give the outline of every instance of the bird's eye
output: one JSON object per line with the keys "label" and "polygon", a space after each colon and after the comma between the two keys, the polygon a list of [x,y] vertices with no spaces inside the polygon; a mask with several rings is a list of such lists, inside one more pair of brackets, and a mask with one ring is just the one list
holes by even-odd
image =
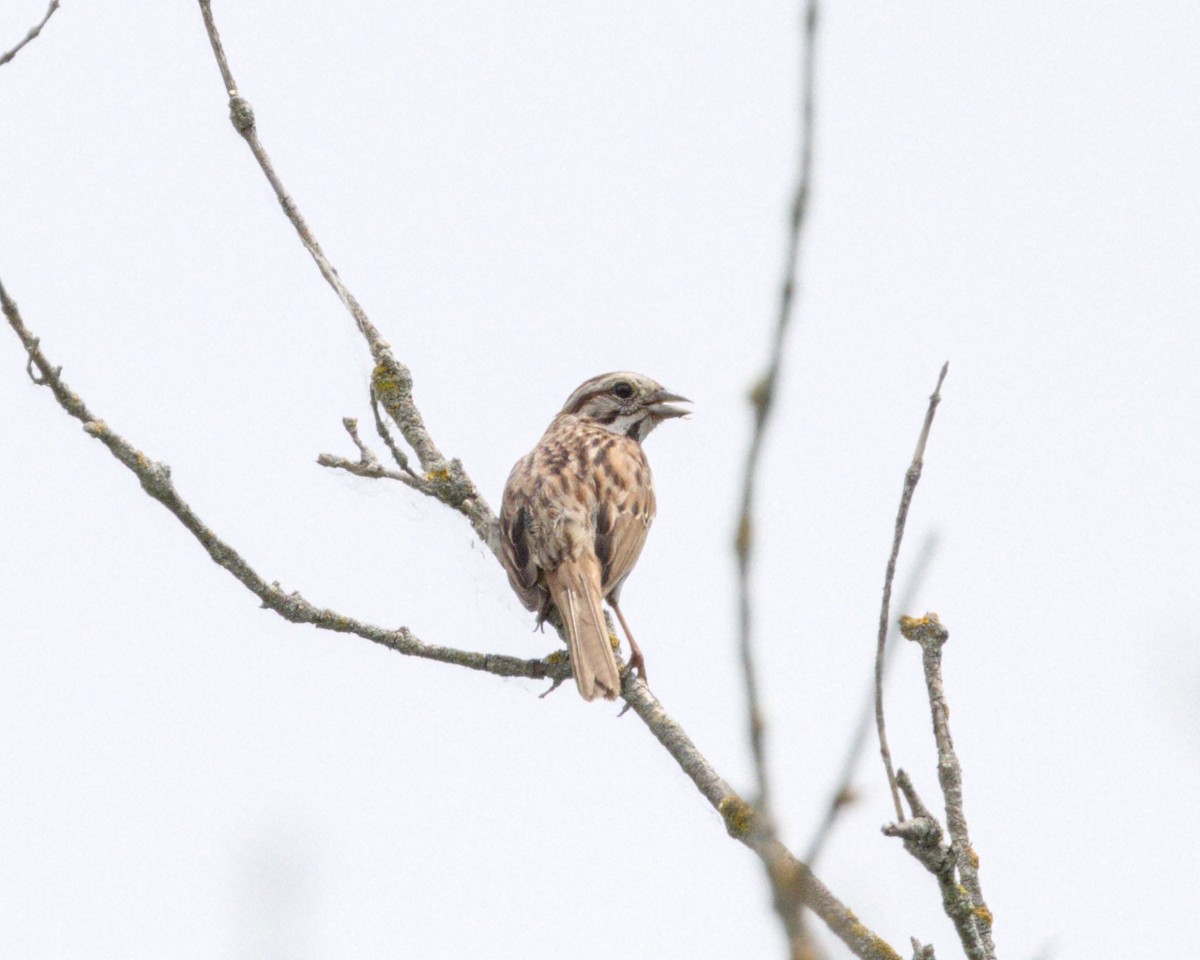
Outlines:
{"label": "bird's eye", "polygon": [[634,396],[635,391],[632,385],[626,381],[621,381],[613,386],[613,393],[618,399],[627,400]]}

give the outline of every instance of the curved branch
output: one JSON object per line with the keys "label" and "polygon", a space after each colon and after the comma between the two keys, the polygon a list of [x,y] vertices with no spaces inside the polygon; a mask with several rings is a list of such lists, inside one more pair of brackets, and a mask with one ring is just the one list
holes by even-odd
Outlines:
{"label": "curved branch", "polygon": [[886,570],[878,629],[874,676],[875,696],[875,715],[881,756],[884,764],[898,820],[904,819],[899,790],[887,741],[883,702],[883,680],[885,647],[888,630],[890,600],[897,561],[912,498],[921,475],[924,454],[936,409],[940,401],[940,390],[948,371],[948,360],[941,369],[934,392],[930,397],[926,415],[912,461],[907,471],[895,523],[892,546]]}

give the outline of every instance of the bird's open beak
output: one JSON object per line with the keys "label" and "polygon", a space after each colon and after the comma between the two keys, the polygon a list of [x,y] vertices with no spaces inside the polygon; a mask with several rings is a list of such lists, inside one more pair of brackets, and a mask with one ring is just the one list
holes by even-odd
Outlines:
{"label": "bird's open beak", "polygon": [[664,389],[660,389],[650,399],[651,401],[647,408],[654,417],[660,420],[664,419],[688,416],[691,411],[669,405],[673,402],[692,403],[688,398],[670,392]]}

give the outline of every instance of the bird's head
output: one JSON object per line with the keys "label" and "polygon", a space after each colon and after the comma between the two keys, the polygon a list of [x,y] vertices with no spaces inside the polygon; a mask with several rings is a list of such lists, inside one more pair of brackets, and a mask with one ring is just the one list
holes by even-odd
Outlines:
{"label": "bird's head", "polygon": [[686,416],[690,411],[670,405],[674,402],[691,403],[685,397],[672,393],[650,378],[634,372],[613,372],[594,377],[580,385],[567,400],[561,412],[586,418],[614,433],[629,437],[640,442],[663,420]]}

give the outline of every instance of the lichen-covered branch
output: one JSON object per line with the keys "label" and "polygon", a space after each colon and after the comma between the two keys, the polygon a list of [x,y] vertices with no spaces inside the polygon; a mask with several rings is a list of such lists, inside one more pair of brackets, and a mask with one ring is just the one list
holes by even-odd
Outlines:
{"label": "lichen-covered branch", "polygon": [[967,952],[973,959],[977,956],[982,960],[995,960],[995,949],[992,936],[992,915],[983,897],[978,872],[979,859],[971,844],[963,804],[962,769],[955,750],[949,724],[949,713],[941,673],[942,648],[950,635],[935,613],[928,613],[920,618],[901,617],[900,626],[902,636],[920,645],[938,757],[937,767],[939,782],[944,798],[947,830],[951,838],[949,847],[961,886],[969,905],[969,920],[978,940],[978,953]]}
{"label": "lichen-covered branch", "polygon": [[41,21],[29,30],[24,38],[13,47],[0,55],[0,67],[12,60],[21,49],[38,37],[51,17],[59,8],[61,0],[51,0],[47,10]]}

